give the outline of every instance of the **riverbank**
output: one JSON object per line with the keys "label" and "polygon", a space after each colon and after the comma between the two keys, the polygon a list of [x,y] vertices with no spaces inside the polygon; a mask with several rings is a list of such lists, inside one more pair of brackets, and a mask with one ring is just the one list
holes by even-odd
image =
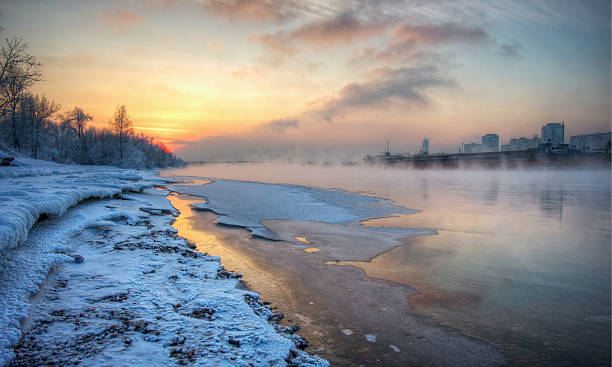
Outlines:
{"label": "riverbank", "polygon": [[195,252],[186,240],[177,236],[171,225],[177,213],[166,198],[167,190],[150,188],[163,182],[152,172],[121,170],[110,167],[68,166],[30,160],[18,160],[16,167],[1,167],[2,199],[9,204],[1,219],[2,260],[0,290],[2,306],[0,365],[72,364],[78,362],[88,365],[252,365],[269,366],[300,365],[325,366],[328,362],[299,350],[304,344],[293,328],[281,328],[274,323],[280,316],[261,303],[258,294],[247,289],[237,275],[228,272],[219,264],[219,258]]}

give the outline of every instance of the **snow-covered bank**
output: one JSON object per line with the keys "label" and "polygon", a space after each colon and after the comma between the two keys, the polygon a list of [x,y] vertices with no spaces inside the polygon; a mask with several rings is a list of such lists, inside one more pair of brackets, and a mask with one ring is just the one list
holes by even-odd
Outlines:
{"label": "snow-covered bank", "polygon": [[[86,365],[262,365],[328,365],[325,361],[302,352],[296,346],[301,340],[295,335],[283,332],[267,321],[273,314],[259,303],[257,294],[244,289],[240,281],[222,269],[218,258],[197,253],[190,249],[184,239],[175,236],[175,231],[171,226],[173,209],[162,190],[149,189],[142,193],[121,194],[127,190],[136,191],[161,181],[152,173],[122,170],[106,167],[65,166],[23,159],[21,167],[0,167],[0,182],[5,210],[1,216],[0,301],[0,365],[11,363],[15,365],[64,364],[79,361]],[[107,198],[120,193],[121,199],[94,200],[75,205],[88,198]],[[36,297],[31,298],[43,283],[43,288]]]}
{"label": "snow-covered bank", "polygon": [[37,220],[60,216],[69,208],[84,200],[92,198],[108,198],[127,190],[136,191],[162,182],[153,171],[140,171],[120,169],[114,167],[102,166],[63,165],[49,162],[23,158],[16,160],[17,166],[0,167],[0,199],[4,206],[0,222],[0,252],[17,246],[24,241],[29,230]]}
{"label": "snow-covered bank", "polygon": [[[67,239],[90,225],[94,225],[115,215],[108,211],[81,211],[73,214],[60,225],[54,222],[44,223],[46,219],[62,216],[68,209],[87,199],[111,197],[129,190],[138,190],[163,182],[152,172],[143,171],[123,170],[111,167],[65,165],[23,158],[14,161],[15,166],[0,166],[0,200],[3,206],[0,220],[0,363],[4,363],[13,355],[9,347],[20,339],[20,322],[28,313],[30,295],[35,292],[53,266],[73,258],[61,253],[65,251]],[[35,239],[28,240],[28,233],[37,221],[41,221],[41,232],[45,234]]]}

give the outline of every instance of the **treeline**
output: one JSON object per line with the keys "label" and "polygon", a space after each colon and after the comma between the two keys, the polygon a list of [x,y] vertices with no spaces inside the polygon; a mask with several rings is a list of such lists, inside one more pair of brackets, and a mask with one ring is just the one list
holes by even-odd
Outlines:
{"label": "treeline", "polygon": [[98,165],[109,165],[121,167],[141,169],[184,165],[183,161],[167,150],[165,146],[142,134],[135,134],[133,124],[124,105],[118,105],[107,128],[98,128],[88,125],[94,118],[79,106],[62,113],[60,104],[44,96],[31,94],[30,88],[37,82],[43,80],[42,65],[38,60],[27,52],[27,46],[23,40],[16,38],[4,40],[0,52],[0,150],[17,152],[38,159],[50,160],[62,163],[72,163]]}

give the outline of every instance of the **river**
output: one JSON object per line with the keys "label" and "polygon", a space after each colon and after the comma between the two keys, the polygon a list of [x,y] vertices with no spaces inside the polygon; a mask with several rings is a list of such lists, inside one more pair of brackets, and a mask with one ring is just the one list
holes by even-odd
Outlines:
{"label": "river", "polygon": [[[456,329],[464,334],[490,343],[503,354],[508,362],[517,365],[610,365],[610,296],[611,186],[609,170],[582,171],[544,170],[410,170],[382,167],[272,163],[244,163],[194,166],[162,172],[166,176],[216,178],[339,189],[392,200],[395,204],[421,211],[415,214],[405,214],[365,221],[363,225],[434,230],[436,234],[411,236],[402,240],[402,244],[364,261],[327,261],[325,267],[361,269],[368,278],[406,285],[421,292],[410,295],[410,311],[434,319],[441,325]],[[267,293],[286,311],[296,307],[297,297],[288,295],[292,290],[277,293],[263,291],[250,284],[265,297]],[[195,211],[192,215],[211,223],[215,216],[209,213]],[[208,225],[205,230],[213,233],[227,230]],[[247,273],[238,263],[230,266]],[[308,239],[311,235],[303,231],[298,234]],[[254,245],[252,257],[260,256]],[[356,363],[355,359],[347,358],[347,364]],[[323,326],[318,332],[326,334]]]}

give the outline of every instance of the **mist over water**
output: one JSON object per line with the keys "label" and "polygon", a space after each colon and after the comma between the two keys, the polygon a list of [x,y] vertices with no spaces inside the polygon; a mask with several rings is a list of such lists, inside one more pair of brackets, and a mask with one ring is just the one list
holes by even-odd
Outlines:
{"label": "mist over water", "polygon": [[411,299],[413,310],[436,319],[467,334],[487,340],[503,350],[510,360],[519,364],[566,365],[610,365],[610,225],[611,186],[609,170],[578,171],[546,170],[415,170],[362,166],[324,166],[273,163],[213,164],[166,171],[165,175],[208,177],[342,189],[393,200],[397,204],[422,212],[367,221],[365,225],[431,229],[439,234],[407,238],[404,245],[377,256],[368,262],[348,262],[343,264],[362,268],[368,276],[408,284],[423,292]]}

